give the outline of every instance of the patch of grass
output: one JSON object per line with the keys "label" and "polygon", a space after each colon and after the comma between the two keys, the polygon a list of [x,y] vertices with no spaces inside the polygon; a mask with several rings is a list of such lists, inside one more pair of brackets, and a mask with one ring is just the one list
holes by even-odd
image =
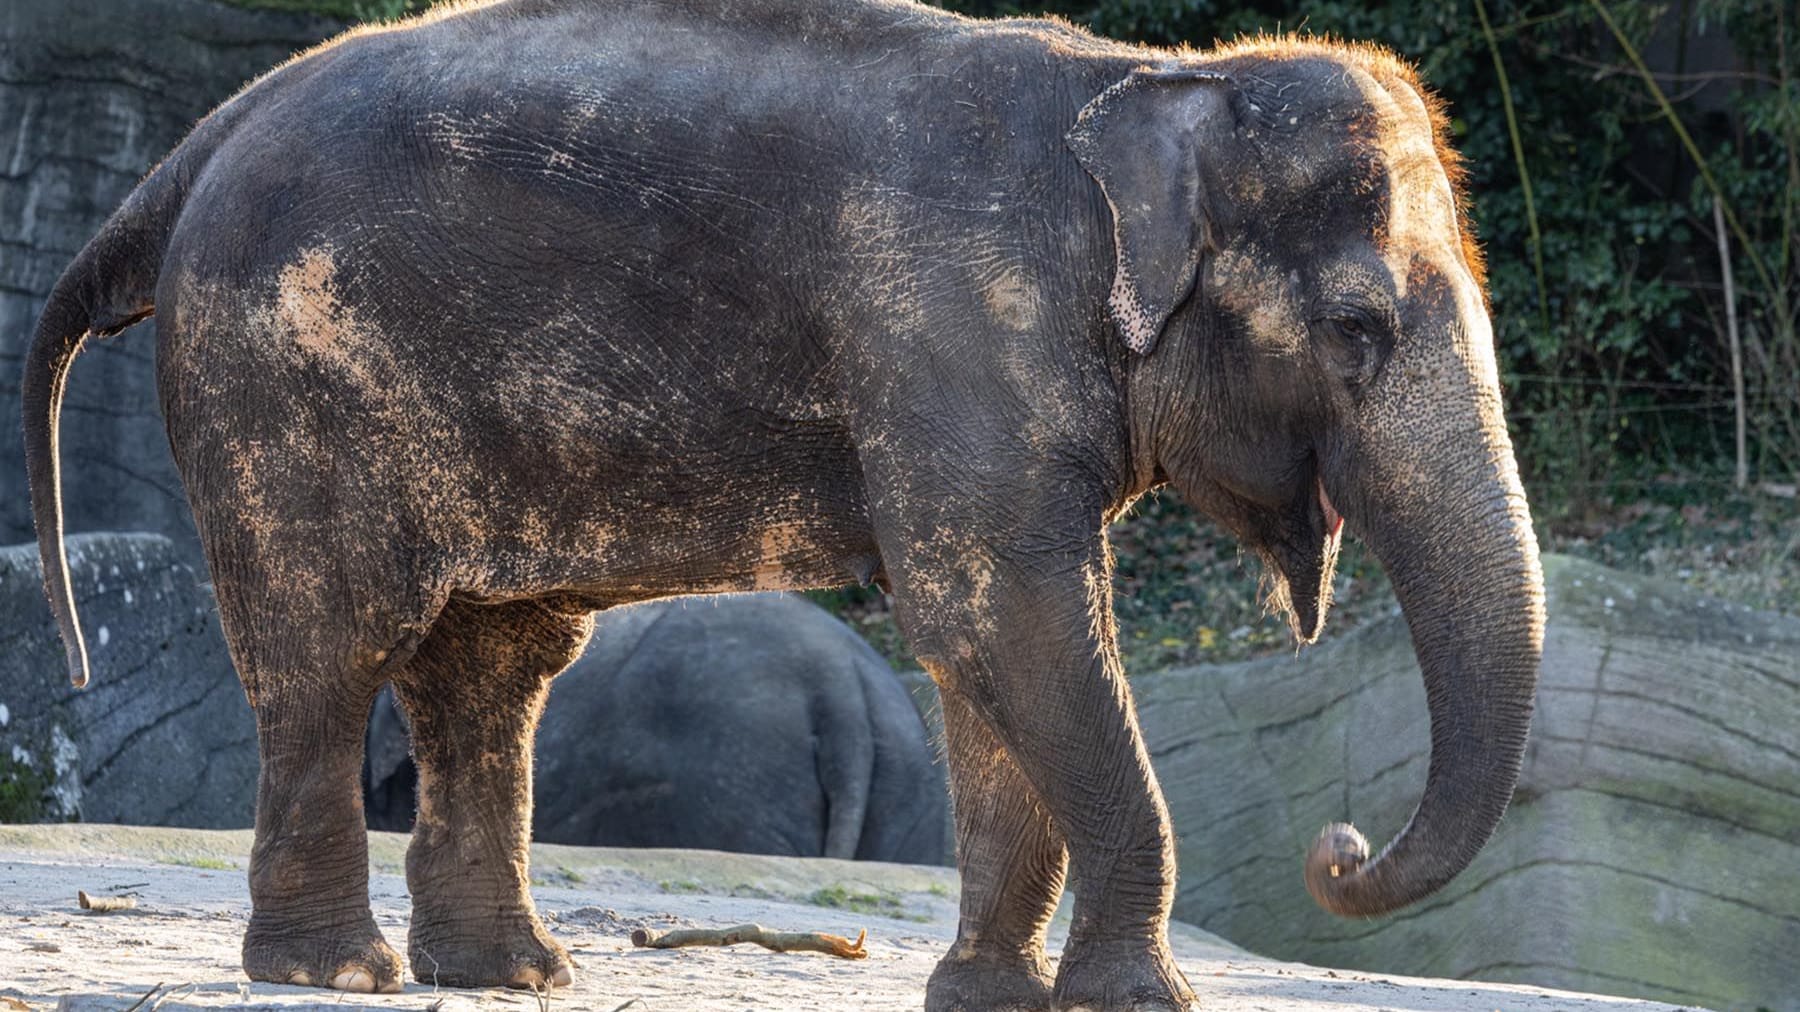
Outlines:
{"label": "patch of grass", "polygon": [[952,895],[950,889],[942,883],[938,883],[934,882],[927,890],[928,894],[940,898],[948,898]]}
{"label": "patch of grass", "polygon": [[853,891],[842,885],[834,885],[816,890],[804,898],[806,902],[818,906],[849,911],[866,915],[919,922],[929,921],[929,918],[907,911],[898,896],[890,893]]}
{"label": "patch of grass", "polygon": [[705,885],[695,880],[663,880],[658,883],[659,888],[663,893],[680,894],[696,894],[705,892]]}
{"label": "patch of grass", "polygon": [[158,859],[159,863],[216,871],[238,871],[238,866],[231,862],[217,858],[202,856],[195,857],[166,857]]}
{"label": "patch of grass", "polygon": [[559,866],[531,876],[531,885],[539,887],[553,886],[558,887],[570,887],[580,885],[586,881],[584,876],[578,872],[565,866]]}

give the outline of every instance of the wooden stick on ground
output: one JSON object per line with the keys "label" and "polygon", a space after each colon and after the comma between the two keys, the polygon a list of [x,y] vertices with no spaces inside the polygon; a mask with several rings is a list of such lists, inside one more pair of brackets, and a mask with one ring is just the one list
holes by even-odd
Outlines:
{"label": "wooden stick on ground", "polygon": [[778,952],[815,951],[849,959],[862,959],[868,956],[865,948],[866,930],[860,932],[854,943],[844,937],[815,932],[783,932],[771,931],[756,924],[744,924],[724,929],[701,929],[679,930],[660,933],[642,928],[632,930],[631,939],[633,946],[653,948],[674,948],[688,946],[722,946],[743,943],[753,943]]}
{"label": "wooden stick on ground", "polygon": [[114,897],[99,897],[91,896],[84,891],[78,890],[78,902],[81,909],[102,913],[107,912],[132,909],[136,907],[137,903],[136,899],[130,896]]}

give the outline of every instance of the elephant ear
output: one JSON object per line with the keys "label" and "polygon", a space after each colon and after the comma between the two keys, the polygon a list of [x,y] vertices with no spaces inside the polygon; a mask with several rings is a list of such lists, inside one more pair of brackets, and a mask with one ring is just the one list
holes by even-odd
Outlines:
{"label": "elephant ear", "polygon": [[1231,76],[1207,70],[1142,68],[1100,94],[1082,109],[1064,141],[1086,171],[1100,184],[1113,216],[1116,263],[1108,310],[1127,345],[1136,353],[1149,355],[1170,315],[1188,298],[1194,286],[1200,259],[1211,241],[1199,152],[1209,135],[1228,134],[1235,129],[1240,94]]}

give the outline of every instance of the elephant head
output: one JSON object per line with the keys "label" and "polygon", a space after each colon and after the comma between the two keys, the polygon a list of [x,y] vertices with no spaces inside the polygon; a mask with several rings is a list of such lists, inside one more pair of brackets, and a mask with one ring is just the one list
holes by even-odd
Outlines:
{"label": "elephant head", "polygon": [[1457,159],[1445,144],[1445,117],[1408,67],[1381,50],[1324,43],[1263,40],[1176,65],[1139,69],[1086,105],[1067,142],[1103,193],[1113,225],[1114,273],[1108,310],[1130,350],[1130,421],[1139,468],[1161,478],[1257,552],[1300,641],[1316,638],[1327,610],[1340,529],[1345,523],[1369,544],[1392,578],[1422,666],[1431,716],[1432,749],[1426,788],[1411,821],[1375,860],[1349,826],[1332,826],[1313,848],[1304,877],[1317,902],[1340,915],[1378,915],[1428,895],[1466,867],[1495,829],[1514,791],[1530,721],[1542,643],[1543,597],[1537,547],[1505,424],[1479,253],[1462,210]]}

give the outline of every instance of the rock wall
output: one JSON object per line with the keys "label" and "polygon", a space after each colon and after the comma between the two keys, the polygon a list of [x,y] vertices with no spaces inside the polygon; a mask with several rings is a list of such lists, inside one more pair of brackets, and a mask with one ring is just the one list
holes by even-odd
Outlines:
{"label": "rock wall", "polygon": [[1430,741],[1423,689],[1404,623],[1396,616],[1293,656],[1134,677],[1142,721],[1179,835],[1182,870],[1175,914],[1266,956],[1400,973],[1542,984],[1724,1007],[1800,1011],[1794,972],[1800,933],[1800,621],[1693,596],[1677,587],[1565,558],[1546,558],[1550,618],[1536,716],[1518,795],[1500,830],[1471,867],[1438,896],[1385,919],[1344,921],[1316,909],[1301,884],[1301,855],[1327,821],[1354,821],[1378,848],[1403,826],[1422,790]]}
{"label": "rock wall", "polygon": [[[329,19],[236,8],[207,0],[8,0],[0,6],[0,248],[0,546],[34,538],[25,494],[18,375],[43,301],[60,273],[144,174],[184,136],[193,123],[246,82],[293,53],[342,28]],[[70,530],[154,530],[175,538],[182,558],[197,564],[200,558],[179,480],[172,466],[157,404],[153,321],[89,346],[73,367],[61,430],[65,501]]]}
{"label": "rock wall", "polygon": [[83,691],[68,683],[63,649],[45,600],[35,543],[0,548],[0,695],[0,822],[77,821],[240,829],[253,823],[257,762],[254,721],[224,647],[211,595],[165,537],[149,534],[71,536],[68,549],[78,609],[93,663],[93,682]]}

